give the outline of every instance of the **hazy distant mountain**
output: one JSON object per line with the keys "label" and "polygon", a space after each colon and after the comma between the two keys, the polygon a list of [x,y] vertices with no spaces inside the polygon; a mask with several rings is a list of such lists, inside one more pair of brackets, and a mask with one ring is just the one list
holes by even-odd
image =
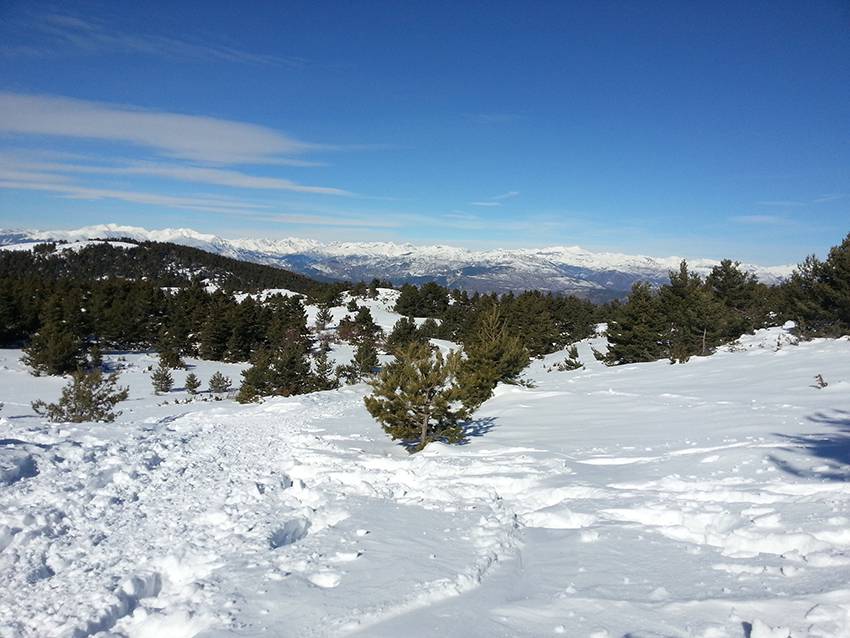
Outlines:
{"label": "hazy distant mountain", "polygon": [[[243,260],[276,266],[320,279],[369,280],[376,277],[397,283],[434,281],[450,287],[472,290],[501,292],[534,289],[573,294],[596,299],[607,299],[623,295],[635,281],[644,280],[657,284],[667,281],[668,271],[678,267],[681,257],[653,257],[588,251],[577,246],[560,246],[532,249],[500,249],[476,251],[450,246],[422,246],[384,242],[322,242],[296,238],[276,239],[226,239],[188,229],[148,230],[144,228],[106,224],[71,230],[0,230],[0,246],[36,240],[80,240],[94,238],[126,238],[176,243]],[[766,267],[744,263],[745,268],[767,283],[774,283],[789,275],[794,266]],[[696,272],[707,273],[718,261],[709,259],[689,259],[688,263]]]}

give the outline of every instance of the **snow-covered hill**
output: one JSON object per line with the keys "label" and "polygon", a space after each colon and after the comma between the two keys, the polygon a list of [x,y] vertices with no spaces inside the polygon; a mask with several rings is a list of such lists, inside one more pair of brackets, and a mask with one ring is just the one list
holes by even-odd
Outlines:
{"label": "snow-covered hill", "polygon": [[[604,347],[601,337],[579,345],[584,370],[548,372],[564,352],[535,362],[527,373],[537,387],[502,386],[477,415],[468,445],[433,445],[413,457],[390,441],[362,407],[366,385],[243,406],[227,401],[174,403],[185,391],[154,398],[146,369],[156,358],[146,354],[106,355],[132,389],[116,424],[49,424],[32,414],[30,399],[58,397],[62,379],[30,376],[13,350],[0,351],[0,588],[0,636],[7,638],[86,636],[201,638],[232,636],[506,637],[667,636],[698,638],[834,638],[850,636],[850,371],[850,340],[816,340],[798,345],[779,327],[744,338],[738,347],[676,366],[665,361],[608,368],[593,360],[591,346]],[[236,379],[241,365],[188,360],[204,383],[216,368]],[[814,388],[814,375],[822,374],[829,386]]]}
{"label": "snow-covered hill", "polygon": [[[130,238],[183,244],[238,259],[277,266],[319,279],[368,280],[376,277],[396,283],[435,281],[448,286],[473,290],[501,292],[534,289],[570,293],[601,299],[622,295],[637,280],[665,283],[669,271],[678,267],[681,257],[654,257],[588,251],[576,246],[561,246],[549,248],[475,251],[449,246],[422,246],[381,242],[360,243],[350,242],[323,243],[305,239],[226,239],[188,229],[149,230],[142,228],[108,224],[72,230],[36,231],[0,231],[0,245],[50,239],[76,241],[94,238]],[[762,281],[773,283],[788,275],[793,266],[767,267],[745,264],[745,268],[755,273]],[[716,260],[693,258],[688,263],[697,272],[706,273],[716,264]]]}

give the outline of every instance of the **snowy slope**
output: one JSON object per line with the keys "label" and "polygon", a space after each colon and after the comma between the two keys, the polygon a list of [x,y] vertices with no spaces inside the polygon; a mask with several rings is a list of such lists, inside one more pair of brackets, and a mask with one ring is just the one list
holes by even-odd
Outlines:
{"label": "snowy slope", "polygon": [[[225,239],[187,229],[148,230],[141,228],[108,224],[67,231],[0,231],[0,245],[42,239],[131,238],[183,244],[231,257],[281,267],[314,277],[348,280],[390,279],[393,283],[435,281],[453,287],[475,290],[497,291],[537,289],[576,293],[598,298],[606,298],[626,292],[636,280],[647,280],[656,283],[666,282],[669,270],[678,268],[681,257],[662,258],[611,253],[594,253],[573,245],[534,249],[472,251],[452,246],[422,246],[381,242],[362,243],[342,242],[323,243],[304,239]],[[788,275],[793,266],[765,267],[745,264],[745,268],[753,272],[763,281],[773,283]],[[696,272],[706,273],[716,264],[715,260],[695,258],[688,261]]]}
{"label": "snowy slope", "polygon": [[[607,368],[593,361],[589,342],[579,348],[587,368],[572,372],[546,372],[564,353],[534,363],[528,373],[536,388],[502,387],[481,410],[467,446],[433,445],[413,457],[389,441],[361,406],[365,385],[242,407],[230,402],[176,404],[150,395],[146,355],[129,355],[123,379],[133,389],[116,424],[53,425],[41,422],[27,407],[30,399],[56,397],[62,380],[30,377],[17,360],[19,351],[0,352],[0,477],[0,636],[197,636],[511,637],[516,636],[833,637],[850,636],[850,339],[797,344],[780,328],[745,338],[739,348],[675,366],[662,362]],[[237,378],[239,367],[191,361],[204,383],[215,368]],[[817,373],[830,383],[824,390],[811,387]]]}

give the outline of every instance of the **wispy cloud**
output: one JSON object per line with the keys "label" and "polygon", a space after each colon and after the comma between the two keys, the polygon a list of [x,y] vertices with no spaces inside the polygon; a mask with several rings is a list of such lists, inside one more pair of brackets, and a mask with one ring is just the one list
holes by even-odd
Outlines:
{"label": "wispy cloud", "polygon": [[264,126],[203,116],[151,111],[61,97],[0,92],[0,133],[59,137],[98,140],[137,145],[171,157],[218,164],[275,163],[285,156],[332,148],[301,141]]}
{"label": "wispy cloud", "polygon": [[519,191],[510,191],[494,196],[478,201],[470,202],[469,205],[481,207],[497,207],[502,206],[504,201],[515,198],[520,195]]}
{"label": "wispy cloud", "polygon": [[208,197],[179,196],[156,193],[87,187],[65,182],[60,179],[52,181],[38,181],[34,179],[16,180],[6,178],[15,176],[0,173],[0,189],[11,189],[50,192],[69,199],[86,200],[115,200],[130,203],[199,211],[223,213],[233,213],[246,210],[267,208],[267,206],[228,198]]}
{"label": "wispy cloud", "polygon": [[811,199],[801,200],[772,200],[755,202],[760,206],[781,207],[786,208],[803,207],[836,201],[846,198],[848,195],[841,193],[834,193],[819,196]]}
{"label": "wispy cloud", "polygon": [[253,52],[220,42],[212,42],[210,36],[201,42],[178,36],[147,33],[131,33],[101,20],[60,13],[51,13],[34,17],[27,23],[19,25],[21,29],[30,29],[41,33],[43,39],[40,46],[8,45],[0,48],[0,52],[8,56],[35,56],[66,55],[71,51],[83,54],[126,53],[171,58],[263,65],[298,67],[305,66],[305,59],[297,57],[284,57]]}
{"label": "wispy cloud", "polygon": [[189,165],[167,164],[139,161],[120,166],[109,166],[73,163],[18,161],[0,154],[0,176],[6,166],[6,171],[36,171],[35,175],[46,173],[61,175],[65,173],[76,174],[93,174],[123,176],[146,176],[235,188],[285,191],[309,194],[344,196],[354,196],[350,191],[338,188],[301,184],[284,178],[250,175],[239,171]]}

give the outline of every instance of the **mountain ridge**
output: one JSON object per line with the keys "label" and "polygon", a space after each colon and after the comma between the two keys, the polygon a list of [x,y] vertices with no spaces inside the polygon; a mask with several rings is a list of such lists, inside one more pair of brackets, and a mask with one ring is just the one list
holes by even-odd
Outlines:
{"label": "mountain ridge", "polygon": [[[395,283],[435,281],[450,287],[487,292],[502,292],[536,289],[582,296],[602,300],[624,295],[634,282],[644,280],[656,285],[665,282],[669,271],[678,267],[682,257],[657,257],[610,252],[593,252],[577,246],[554,246],[534,248],[473,250],[456,246],[385,242],[328,242],[292,237],[280,239],[248,238],[228,239],[189,228],[150,229],[116,224],[101,224],[69,230],[0,230],[0,246],[30,241],[132,238],[138,241],[167,242],[190,246],[237,259],[276,266],[320,279],[356,280],[385,279]],[[777,283],[790,274],[793,265],[769,266],[742,264],[742,268],[752,272],[765,283]],[[720,261],[706,258],[687,259],[692,271],[705,274]]]}

